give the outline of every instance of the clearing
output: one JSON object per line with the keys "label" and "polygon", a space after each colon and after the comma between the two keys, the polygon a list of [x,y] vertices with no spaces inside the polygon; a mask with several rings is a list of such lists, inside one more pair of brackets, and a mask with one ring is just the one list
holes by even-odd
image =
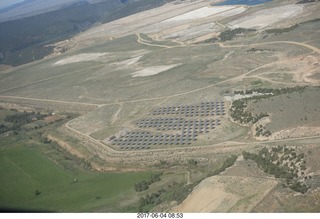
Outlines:
{"label": "clearing", "polygon": [[142,70],[132,73],[132,77],[142,77],[155,75],[163,72],[173,68],[180,65],[181,64],[174,64],[172,65],[158,66],[154,66],[143,68]]}
{"label": "clearing", "polygon": [[92,61],[96,60],[102,56],[106,55],[108,53],[85,53],[83,54],[76,55],[68,57],[67,57],[53,64],[56,65],[63,65],[73,63],[88,61]]}
{"label": "clearing", "polygon": [[233,28],[264,28],[282,20],[294,17],[302,13],[303,11],[303,6],[301,5],[285,5],[287,6],[282,6],[274,8],[269,9],[261,10],[255,13],[236,20],[229,23],[229,25]]}

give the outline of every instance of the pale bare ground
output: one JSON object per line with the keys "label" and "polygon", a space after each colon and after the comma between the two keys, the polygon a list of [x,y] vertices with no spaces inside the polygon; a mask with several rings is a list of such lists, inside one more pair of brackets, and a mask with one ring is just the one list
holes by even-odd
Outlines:
{"label": "pale bare ground", "polygon": [[[186,1],[180,4],[168,3],[163,6],[136,14],[104,24],[92,28],[74,37],[67,41],[54,45],[58,48],[56,53],[58,54],[61,49],[68,48],[66,49],[75,48],[80,48],[99,42],[113,39],[133,34],[143,33],[150,34],[157,34],[164,31],[164,35],[168,29],[175,28],[179,30],[179,26],[185,24],[189,25],[190,22],[202,20],[199,23],[213,23],[215,20],[235,15],[241,13],[247,9],[243,6],[220,6],[208,7],[209,1],[202,1],[188,2]],[[187,18],[187,21],[182,19]],[[214,2],[219,2],[218,0]]]}
{"label": "pale bare ground", "polygon": [[290,5],[282,6],[274,8],[269,9],[261,10],[255,13],[236,20],[229,23],[229,26],[233,28],[239,28],[237,27],[246,28],[265,28],[285,19],[295,17],[302,13],[304,8],[303,5],[300,5],[292,4]]}
{"label": "pale bare ground", "polygon": [[171,210],[174,212],[195,213],[197,212],[201,213],[220,212],[227,212],[231,206],[232,206],[237,202],[238,198],[237,196],[229,193],[225,191],[223,183],[219,182],[219,177],[212,177],[206,179],[200,183],[182,203]]}
{"label": "pale bare ground", "polygon": [[320,127],[304,126],[300,126],[294,128],[281,130],[272,134],[272,135],[267,138],[269,140],[276,140],[280,139],[297,138],[302,137],[315,136],[320,135]]}
{"label": "pale bare ground", "polygon": [[209,34],[212,36],[214,32],[218,33],[221,29],[221,27],[215,24],[208,23],[210,24],[201,24],[203,25],[189,27],[189,25],[183,25],[173,29],[171,29],[171,32],[166,31],[166,33],[161,33],[157,34],[157,37],[167,39],[174,38],[177,40],[183,41],[190,40]]}
{"label": "pale bare ground", "polygon": [[127,66],[127,67],[131,65],[133,65],[137,63],[141,57],[144,57],[141,55],[136,57],[120,62],[115,63],[120,66]]}
{"label": "pale bare ground", "polygon": [[132,77],[143,77],[155,75],[163,72],[173,68],[180,65],[181,64],[174,64],[172,65],[154,66],[148,67],[142,68],[144,69],[131,73]]}
{"label": "pale bare ground", "polygon": [[207,1],[197,1],[195,2],[179,4],[168,3],[163,6],[143,12],[139,13],[98,26],[91,29],[75,37],[81,40],[88,39],[99,37],[106,37],[106,35],[113,36],[121,36],[143,32],[139,30],[153,25],[153,29],[156,29],[156,25],[157,23],[175,16],[203,7],[207,5]]}
{"label": "pale bare ground", "polygon": [[258,74],[251,75],[251,77],[255,77],[264,80],[266,80],[272,83],[277,83],[290,84],[290,82],[284,82],[271,80],[266,77],[261,76],[267,74],[274,72],[284,72],[288,75],[292,75],[292,82],[298,84],[319,84],[320,80],[311,77],[319,72],[320,68],[320,56],[315,54],[301,55],[293,57],[289,57],[284,54],[281,55],[279,55],[279,61],[274,62],[272,67],[267,66],[263,72]]}
{"label": "pale bare ground", "polygon": [[[225,26],[216,24],[216,21],[223,18],[230,17],[243,12],[247,10],[247,7],[243,6],[212,6],[210,7],[204,7],[181,15],[171,18],[160,23],[161,24],[167,24],[167,28],[156,33],[153,33],[157,38],[166,39],[168,38],[178,40],[178,42],[185,42],[189,40],[198,42],[197,38],[209,35],[211,36],[218,33],[225,28]],[[174,27],[170,28],[169,24]],[[202,13],[203,10],[206,13]],[[199,19],[200,16],[204,16]]]}
{"label": "pale bare ground", "polygon": [[177,47],[179,46],[171,46],[158,44],[154,42],[147,41],[141,38],[141,36],[138,32],[138,34],[136,34],[137,38],[137,42],[141,44],[153,47],[169,48]]}
{"label": "pale bare ground", "polygon": [[168,22],[186,20],[191,20],[204,18],[210,16],[224,12],[237,7],[238,6],[222,6],[210,7],[206,6],[208,7],[203,7],[186,13],[179,15],[169,19],[162,21],[164,22]]}
{"label": "pale bare ground", "polygon": [[102,56],[106,55],[108,53],[81,53],[83,54],[73,55],[75,56],[70,56],[54,63],[54,65],[63,65],[73,63],[88,61],[93,61],[97,60]]}
{"label": "pale bare ground", "polygon": [[[264,178],[263,179],[259,178],[244,176],[246,177],[238,176],[223,176],[219,175],[219,176],[210,177],[202,181],[180,205],[176,206],[171,210],[174,212],[197,213],[226,212],[250,212],[255,205],[259,203],[272,188],[277,184],[276,180]],[[230,190],[230,185],[235,185],[236,189],[246,189],[246,194],[244,195],[239,192]]]}
{"label": "pale bare ground", "polygon": [[206,40],[211,39],[215,37],[218,37],[219,35],[219,33],[209,33],[204,35],[203,35],[199,37],[197,37],[189,41],[191,42],[188,43],[197,43],[202,42]]}

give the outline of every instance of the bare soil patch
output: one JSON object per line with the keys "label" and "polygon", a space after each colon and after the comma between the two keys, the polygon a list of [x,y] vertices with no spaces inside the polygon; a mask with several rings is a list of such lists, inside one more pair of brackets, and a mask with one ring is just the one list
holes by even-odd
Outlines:
{"label": "bare soil patch", "polygon": [[238,6],[221,6],[219,7],[204,7],[188,12],[171,18],[164,21],[164,22],[168,22],[186,20],[191,20],[203,18],[220,13],[237,7]]}
{"label": "bare soil patch", "polygon": [[180,212],[207,212],[205,213],[214,212],[249,212],[277,185],[277,181],[272,177],[266,176],[262,171],[258,169],[254,163],[240,159],[234,165],[221,174],[217,176],[210,177],[202,181],[180,205],[174,207],[171,211]]}
{"label": "bare soil patch", "polygon": [[290,5],[282,6],[278,7],[269,9],[261,10],[255,13],[242,18],[236,20],[229,23],[230,26],[234,28],[264,28],[269,26],[277,22],[294,17],[302,13],[303,11],[303,6],[301,5],[295,5]]}
{"label": "bare soil patch", "polygon": [[155,66],[147,67],[139,71],[137,71],[131,74],[133,78],[134,77],[142,77],[155,75],[168,70],[173,68],[179,65],[180,64],[175,64],[171,65]]}
{"label": "bare soil patch", "polygon": [[83,53],[78,55],[70,56],[55,63],[53,64],[56,65],[63,65],[73,63],[88,61],[93,61],[97,60],[102,56],[106,55],[108,53]]}
{"label": "bare soil patch", "polygon": [[266,139],[270,140],[273,140],[291,138],[296,138],[312,136],[316,136],[320,135],[320,127],[300,126],[302,127],[295,127],[290,129],[286,129],[273,133],[271,133],[273,134]]}

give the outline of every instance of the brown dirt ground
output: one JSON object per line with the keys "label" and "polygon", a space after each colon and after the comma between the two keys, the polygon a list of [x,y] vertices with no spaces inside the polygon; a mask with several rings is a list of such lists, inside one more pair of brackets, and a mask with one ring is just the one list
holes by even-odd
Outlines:
{"label": "brown dirt ground", "polygon": [[216,212],[249,212],[277,185],[277,181],[271,177],[267,176],[258,169],[253,163],[239,159],[234,166],[226,170],[224,173],[217,176],[210,177],[202,181],[181,204],[172,208],[172,212],[199,212],[203,213]]}

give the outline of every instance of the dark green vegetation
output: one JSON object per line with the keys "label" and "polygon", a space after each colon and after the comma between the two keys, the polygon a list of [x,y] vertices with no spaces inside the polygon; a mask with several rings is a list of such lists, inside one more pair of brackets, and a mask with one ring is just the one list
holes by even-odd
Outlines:
{"label": "dark green vegetation", "polygon": [[308,186],[303,181],[311,176],[306,176],[304,171],[306,171],[306,162],[304,158],[305,155],[302,153],[298,154],[295,149],[290,147],[284,146],[274,146],[276,147],[267,148],[265,147],[256,154],[245,152],[242,153],[244,159],[253,161],[266,173],[274,176],[279,179],[283,180],[283,186],[291,189],[297,192],[304,193],[308,192]]}
{"label": "dark green vegetation", "polygon": [[167,203],[171,203],[169,202],[175,201],[179,204],[180,203],[189,195],[192,190],[201,180],[194,183],[190,184],[189,184],[174,182],[164,186],[156,191],[151,193],[149,193],[143,197],[140,198],[139,203],[137,207],[137,211],[142,212],[147,212],[151,211],[154,207],[160,204]]}
{"label": "dark green vegetation", "polygon": [[[3,124],[0,124],[0,127],[6,127],[7,131],[12,130],[19,130],[25,125],[34,122],[38,120],[42,120],[49,115],[45,114],[40,114],[40,112],[34,113],[36,112],[18,112],[11,115],[9,115],[5,117],[4,122],[6,122],[6,124],[10,124],[9,127]],[[0,133],[4,133],[2,132],[0,131]]]}
{"label": "dark green vegetation", "polygon": [[292,26],[287,28],[273,29],[269,29],[265,31],[265,33],[270,34],[282,34],[293,30],[297,28],[298,26],[299,28],[299,24],[296,24]]}
{"label": "dark green vegetation", "polygon": [[319,2],[320,0],[302,0],[296,3],[297,4],[301,4],[310,3]]}
{"label": "dark green vegetation", "polygon": [[250,112],[248,112],[245,110],[247,106],[247,101],[245,100],[239,99],[241,100],[237,100],[233,101],[232,106],[230,109],[230,114],[234,120],[239,122],[242,124],[247,124],[251,123],[253,124],[265,117],[270,116],[266,113],[261,113],[257,115],[254,115]]}
{"label": "dark green vegetation", "polygon": [[238,36],[244,36],[249,34],[256,33],[257,30],[255,29],[237,28],[233,29],[228,29],[220,33],[218,37],[213,37],[215,38],[208,39],[200,43],[208,43],[223,42],[232,40]]}
{"label": "dark green vegetation", "polygon": [[227,41],[234,39],[236,36],[240,35],[244,35],[256,32],[256,29],[250,29],[240,28],[237,28],[233,29],[229,29],[224,31],[219,34],[219,37],[220,41],[224,42]]}
{"label": "dark green vegetation", "polygon": [[162,189],[158,191],[151,194],[152,195],[147,194],[145,197],[141,197],[139,201],[138,211],[141,212],[147,212],[153,207],[161,203],[162,202],[161,197],[161,196],[165,191],[166,190]]}
{"label": "dark green vegetation", "polygon": [[250,50],[249,48],[246,52],[252,53],[259,52],[270,51],[274,52],[275,50],[266,49],[252,48]]}
{"label": "dark green vegetation", "polygon": [[[264,98],[271,94],[274,96],[283,94],[287,94],[295,92],[302,92],[307,88],[306,86],[302,87],[299,86],[295,87],[289,87],[276,89],[270,88],[260,88],[250,89],[243,91],[234,91],[234,94],[242,94],[240,95],[247,94],[251,94],[255,93],[264,94],[263,96]],[[257,97],[253,97],[251,98],[255,98]],[[260,98],[262,98],[261,96]]]}
{"label": "dark green vegetation", "polygon": [[263,136],[269,137],[271,134],[270,130],[266,130],[265,127],[260,124],[259,126],[256,126],[256,136],[258,137],[262,135]]}
{"label": "dark green vegetation", "polygon": [[[95,172],[90,169],[90,163],[83,159],[74,156],[61,149],[55,142],[48,142],[44,143],[42,139],[45,133],[55,129],[63,124],[67,120],[63,120],[37,129],[22,129],[8,136],[2,136],[0,139],[0,207],[2,209],[43,211],[66,212],[88,212],[101,209],[102,208],[106,211],[126,211],[127,206],[118,205],[130,197],[135,197],[134,188],[134,184],[142,180],[150,179],[150,173],[146,172],[134,173],[105,173]],[[0,122],[7,118],[15,119],[21,117],[21,113],[3,110],[0,110]],[[22,118],[29,117],[24,112]]]}
{"label": "dark green vegetation", "polygon": [[41,59],[52,52],[52,47],[46,45],[67,39],[90,28],[94,24],[98,22],[106,23],[138,12],[163,5],[166,1],[146,0],[134,1],[130,0],[123,4],[122,1],[108,1],[92,4],[85,2],[78,3],[68,7],[63,8],[59,10],[21,19],[0,23],[0,28],[1,32],[0,37],[0,64],[3,64],[15,66]]}
{"label": "dark green vegetation", "polygon": [[160,176],[164,173],[156,173],[151,175],[149,180],[144,180],[137,183],[136,183],[134,187],[135,187],[135,191],[139,192],[142,191],[147,190],[152,183],[153,185],[153,183],[161,180]]}
{"label": "dark green vegetation", "polygon": [[231,155],[230,157],[226,159],[224,163],[220,167],[216,169],[212,172],[208,174],[208,177],[212,176],[217,175],[223,172],[228,168],[232,166],[235,162],[237,160],[238,156],[234,155]]}

